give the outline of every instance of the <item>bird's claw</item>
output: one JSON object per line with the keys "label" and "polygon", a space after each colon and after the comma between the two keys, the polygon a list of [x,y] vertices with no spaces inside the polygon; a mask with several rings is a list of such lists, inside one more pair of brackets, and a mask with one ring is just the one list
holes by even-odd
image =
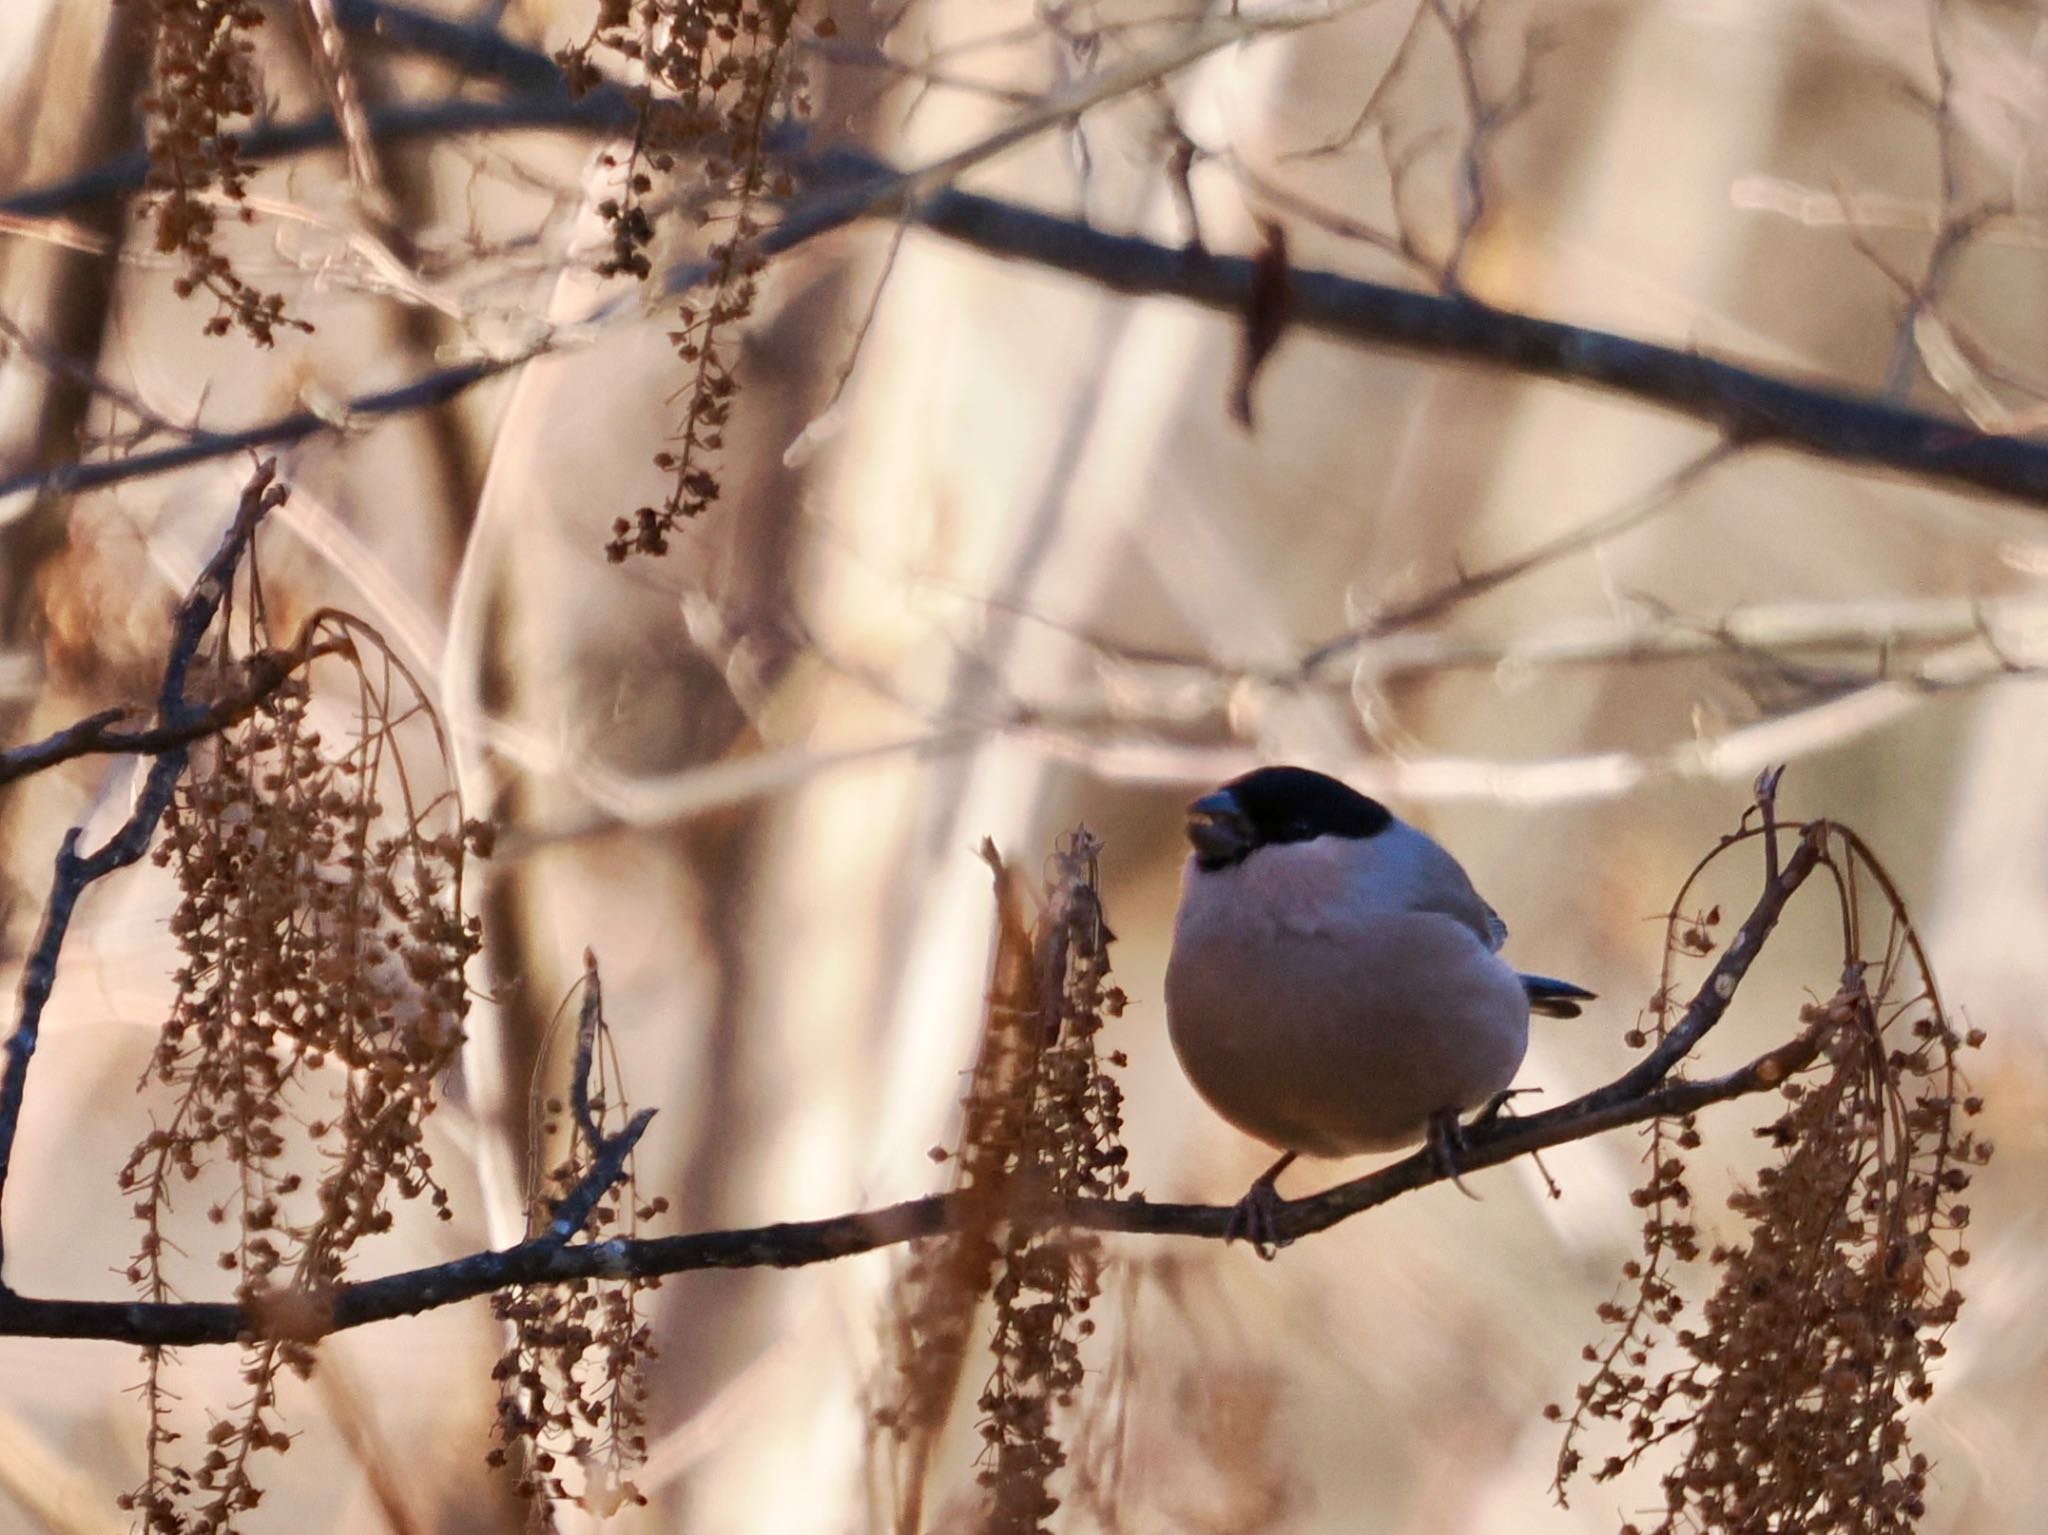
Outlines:
{"label": "bird's claw", "polygon": [[1278,1248],[1289,1241],[1279,1235],[1277,1224],[1278,1207],[1281,1201],[1276,1188],[1277,1177],[1293,1163],[1297,1154],[1291,1151],[1284,1154],[1256,1180],[1233,1208],[1225,1229],[1224,1238],[1226,1245],[1241,1238],[1248,1241],[1261,1259],[1272,1262]]}
{"label": "bird's claw", "polygon": [[1460,1176],[1459,1155],[1465,1147],[1465,1129],[1456,1110],[1446,1108],[1431,1115],[1428,1128],[1427,1150],[1436,1170],[1469,1199],[1480,1199],[1463,1182]]}
{"label": "bird's claw", "polygon": [[1460,1135],[1461,1140],[1464,1129],[1477,1128],[1491,1125],[1501,1118],[1513,1098],[1528,1094],[1540,1093],[1542,1088],[1507,1088],[1496,1093],[1478,1112],[1469,1126],[1461,1128]]}
{"label": "bird's claw", "polygon": [[1272,1261],[1279,1247],[1286,1244],[1277,1230],[1277,1211],[1280,1200],[1273,1180],[1268,1176],[1254,1182],[1233,1208],[1225,1229],[1224,1240],[1226,1244],[1245,1239],[1262,1260]]}

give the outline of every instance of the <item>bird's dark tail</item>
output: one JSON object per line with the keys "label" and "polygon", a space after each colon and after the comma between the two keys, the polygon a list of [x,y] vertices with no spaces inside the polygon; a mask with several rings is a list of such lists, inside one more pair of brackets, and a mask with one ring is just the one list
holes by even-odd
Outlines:
{"label": "bird's dark tail", "polygon": [[1540,975],[1521,974],[1520,978],[1528,998],[1532,1013],[1550,1017],[1569,1018],[1580,1016],[1582,1010],[1577,1004],[1582,1001],[1595,1000],[1596,994],[1570,983]]}

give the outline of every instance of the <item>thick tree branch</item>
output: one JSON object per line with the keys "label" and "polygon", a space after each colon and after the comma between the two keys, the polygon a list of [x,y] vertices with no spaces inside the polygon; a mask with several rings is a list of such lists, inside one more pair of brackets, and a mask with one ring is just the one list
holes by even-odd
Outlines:
{"label": "thick tree branch", "polygon": [[[1302,329],[1599,388],[1712,423],[1737,445],[1774,445],[2048,508],[2048,442],[1994,434],[1884,401],[1777,378],[1699,354],[1492,308],[1472,300],[1393,288],[1329,272],[1295,269],[1291,275],[1291,323]],[[1133,297],[1177,297],[1231,316],[1244,312],[1254,278],[1252,262],[1169,248],[956,189],[909,199],[918,176],[841,154],[836,167],[873,169],[874,175],[838,181],[799,201],[760,242],[765,254],[778,254],[865,217],[907,218],[935,233],[995,255],[1064,271]],[[29,471],[0,479],[0,498],[33,490],[81,491],[438,404],[541,354],[529,353],[465,363],[350,402],[341,413],[300,412],[236,432],[208,434],[158,452],[40,472]],[[705,269],[690,265],[671,275],[671,291],[684,292],[705,280]]]}
{"label": "thick tree branch", "polygon": [[[1709,423],[1738,445],[1776,445],[1847,463],[1894,470],[1933,482],[1992,493],[2048,508],[2048,442],[1978,431],[1967,423],[1912,410],[1885,400],[1778,377],[1689,351],[1495,308],[1464,296],[1440,296],[1297,267],[1289,276],[1292,325],[1321,334],[1596,388]],[[971,193],[948,189],[901,213],[934,233],[992,255],[1070,273],[1118,293],[1139,297],[1177,297],[1231,317],[1243,313],[1255,279],[1253,261],[1166,247]]]}

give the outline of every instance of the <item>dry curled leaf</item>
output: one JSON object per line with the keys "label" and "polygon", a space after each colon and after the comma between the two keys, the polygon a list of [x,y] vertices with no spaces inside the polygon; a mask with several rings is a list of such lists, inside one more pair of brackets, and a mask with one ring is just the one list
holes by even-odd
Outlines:
{"label": "dry curled leaf", "polygon": [[1271,220],[1260,220],[1261,243],[1253,261],[1252,281],[1244,311],[1238,358],[1230,400],[1231,416],[1249,430],[1254,424],[1252,392],[1258,374],[1283,335],[1291,315],[1293,295],[1287,243],[1283,228]]}

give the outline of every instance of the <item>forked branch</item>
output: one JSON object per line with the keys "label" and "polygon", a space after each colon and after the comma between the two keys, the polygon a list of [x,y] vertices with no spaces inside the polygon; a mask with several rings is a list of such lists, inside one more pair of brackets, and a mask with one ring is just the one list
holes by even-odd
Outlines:
{"label": "forked branch", "polygon": [[[195,704],[186,698],[187,679],[201,645],[262,518],[285,499],[284,489],[274,486],[275,461],[264,461],[249,480],[227,532],[174,616],[171,640],[157,703],[158,728],[169,733],[172,744],[153,757],[127,819],[97,850],[81,854],[82,826],[67,831],[59,848],[49,902],[24,968],[15,1028],[6,1041],[4,1068],[0,1068],[0,1213],[30,1067],[37,1045],[43,1013],[56,982],[59,961],[77,903],[89,885],[143,858],[187,763],[184,732],[212,706]],[[4,1225],[0,1225],[0,1259],[4,1259]],[[0,1268],[0,1295],[5,1295],[4,1268]]]}

